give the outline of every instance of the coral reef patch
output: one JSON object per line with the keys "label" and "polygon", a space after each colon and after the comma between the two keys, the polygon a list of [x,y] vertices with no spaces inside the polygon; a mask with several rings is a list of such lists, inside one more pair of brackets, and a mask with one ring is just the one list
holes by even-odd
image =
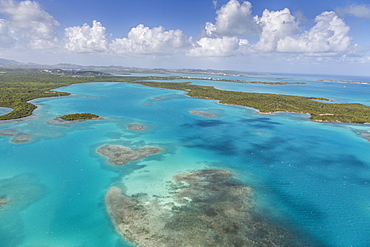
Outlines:
{"label": "coral reef patch", "polygon": [[19,133],[17,132],[19,131],[12,129],[3,129],[5,130],[0,130],[0,136],[13,136]]}
{"label": "coral reef patch", "polygon": [[171,198],[158,196],[149,197],[147,194],[126,195],[117,187],[111,187],[106,195],[105,201],[108,212],[118,233],[124,238],[138,246],[145,247],[174,246],[184,247],[191,246],[290,246],[304,246],[299,239],[286,230],[272,224],[255,213],[252,196],[253,190],[237,181],[233,177],[233,173],[227,170],[215,169],[208,169],[187,173],[177,174],[169,184],[168,189]]}
{"label": "coral reef patch", "polygon": [[361,137],[369,141],[370,141],[370,130],[369,132],[363,131],[365,132],[361,132],[360,135]]}
{"label": "coral reef patch", "polygon": [[96,152],[103,156],[108,158],[108,162],[112,164],[112,165],[119,166],[127,163],[132,161],[136,161],[144,158],[149,155],[152,155],[157,154],[162,152],[162,149],[155,147],[143,147],[137,150],[132,150],[129,148],[125,146],[117,145],[105,145],[101,147],[99,147]]}
{"label": "coral reef patch", "polygon": [[0,199],[0,209],[4,206],[8,204],[9,203],[9,199],[7,197],[3,196],[1,196]]}
{"label": "coral reef patch", "polygon": [[203,117],[210,118],[218,118],[219,116],[215,114],[209,112],[198,110],[193,110],[188,112],[190,113],[190,114]]}
{"label": "coral reef patch", "polygon": [[26,143],[31,141],[32,137],[31,135],[27,134],[18,134],[16,135],[10,140],[14,143]]}
{"label": "coral reef patch", "polygon": [[141,131],[145,129],[146,127],[144,125],[136,124],[131,124],[126,127],[130,130],[137,131]]}
{"label": "coral reef patch", "polygon": [[157,101],[162,101],[166,99],[161,97],[155,97],[157,98],[153,98],[152,100]]}
{"label": "coral reef patch", "polygon": [[5,130],[0,130],[0,136],[7,136],[12,137],[11,142],[16,143],[26,143],[31,141],[32,137],[32,136],[28,134],[20,133],[17,130],[13,129],[3,129]]}

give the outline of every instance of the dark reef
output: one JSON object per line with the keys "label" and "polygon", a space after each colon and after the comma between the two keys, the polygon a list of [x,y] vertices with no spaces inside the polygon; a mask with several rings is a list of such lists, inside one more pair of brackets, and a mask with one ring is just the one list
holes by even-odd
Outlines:
{"label": "dark reef", "polygon": [[132,161],[136,161],[144,158],[149,155],[157,154],[162,152],[162,149],[155,147],[143,147],[137,150],[132,150],[129,148],[124,146],[118,145],[105,145],[97,149],[97,153],[98,153],[103,156],[108,158],[108,162],[112,164],[117,166],[125,164]]}
{"label": "dark reef", "polygon": [[0,130],[0,136],[14,136],[19,133],[18,132],[18,131],[13,129],[3,129],[5,130]]}
{"label": "dark reef", "polygon": [[137,131],[141,131],[145,129],[146,127],[144,125],[136,124],[131,124],[126,127],[130,130]]}
{"label": "dark reef", "polygon": [[14,143],[26,143],[31,141],[32,137],[31,135],[27,134],[18,134],[16,135],[10,140]]}
{"label": "dark reef", "polygon": [[7,197],[3,196],[1,196],[0,199],[0,209],[4,206],[8,204],[9,203],[9,199]]}
{"label": "dark reef", "polygon": [[253,190],[233,179],[233,175],[230,171],[217,169],[209,169],[186,173],[176,175],[168,188],[173,200],[172,202],[165,202],[160,200],[160,195],[152,198],[145,194],[141,194],[129,196],[123,194],[119,188],[111,187],[106,196],[106,204],[108,212],[112,219],[116,229],[123,237],[138,246],[146,247],[175,246],[183,247],[188,246],[290,246],[305,246],[294,235],[283,229],[270,223],[254,213],[254,205],[252,200]]}

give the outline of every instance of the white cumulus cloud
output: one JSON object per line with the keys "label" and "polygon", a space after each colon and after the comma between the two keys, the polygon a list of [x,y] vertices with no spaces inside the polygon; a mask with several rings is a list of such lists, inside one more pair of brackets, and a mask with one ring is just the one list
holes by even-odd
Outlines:
{"label": "white cumulus cloud", "polygon": [[37,2],[27,0],[19,2],[15,2],[12,0],[0,0],[0,12],[8,17],[7,23],[6,24],[8,29],[12,32],[14,39],[20,42],[27,43],[33,48],[40,49],[54,47],[58,41],[58,37],[54,27],[60,24],[49,14],[43,10]]}
{"label": "white cumulus cloud", "polygon": [[199,40],[193,44],[193,48],[189,52],[189,56],[208,56],[212,57],[223,56],[231,56],[243,53],[243,50],[247,49],[248,45],[248,41],[245,39],[240,39],[236,37],[227,37],[225,36],[220,38],[216,38],[204,37]]}
{"label": "white cumulus cloud", "polygon": [[336,13],[331,11],[332,12],[324,12],[315,18],[316,25],[306,32],[302,34],[294,36],[287,36],[282,39],[278,40],[277,50],[281,52],[292,52],[315,53],[322,53],[326,52],[334,54],[347,51],[351,45],[351,39],[348,35],[350,28],[346,25],[344,21],[337,16]]}
{"label": "white cumulus cloud", "polygon": [[358,5],[354,4],[344,8],[337,8],[336,11],[340,16],[345,15],[352,15],[359,18],[365,18],[370,19],[370,4],[364,5]]}
{"label": "white cumulus cloud", "polygon": [[165,54],[180,51],[184,49],[190,45],[188,40],[181,30],[172,30],[166,31],[162,26],[153,28],[145,27],[142,23],[136,27],[132,28],[128,34],[127,38],[115,39],[112,42],[110,46],[110,50],[117,53],[126,54]]}
{"label": "white cumulus cloud", "polygon": [[298,26],[298,22],[297,22],[295,17],[291,14],[289,9],[285,8],[285,9],[278,11],[274,11],[264,10],[262,16],[256,19],[257,24],[261,26],[262,31],[260,35],[260,40],[254,45],[254,49],[261,51],[267,52],[271,51],[275,51],[277,47],[278,41],[284,38],[292,35],[299,30]]}
{"label": "white cumulus cloud", "polygon": [[216,23],[207,22],[205,28],[205,32],[208,37],[218,37],[227,36],[231,37],[238,36],[244,36],[248,34],[256,34],[258,30],[258,27],[255,22],[254,18],[251,13],[252,4],[247,1],[240,3],[236,0],[230,0],[227,4],[223,5],[217,12]]}
{"label": "white cumulus cloud", "polygon": [[14,38],[13,38],[11,33],[8,27],[8,23],[4,19],[0,19],[0,48],[7,48],[11,46],[16,42]]}
{"label": "white cumulus cloud", "polygon": [[108,50],[108,41],[106,33],[106,28],[98,21],[94,20],[91,27],[86,23],[81,26],[77,26],[71,27],[65,29],[65,35],[66,39],[65,46],[69,51],[80,52],[82,53],[87,52],[102,52]]}

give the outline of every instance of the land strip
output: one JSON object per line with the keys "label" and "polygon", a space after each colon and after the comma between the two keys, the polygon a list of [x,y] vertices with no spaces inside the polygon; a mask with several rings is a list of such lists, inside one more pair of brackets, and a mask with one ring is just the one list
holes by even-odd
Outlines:
{"label": "land strip", "polygon": [[231,91],[219,90],[209,86],[201,86],[188,83],[169,83],[149,82],[135,82],[146,86],[180,90],[187,91],[187,95],[198,98],[219,100],[223,104],[238,105],[250,107],[257,109],[262,113],[284,112],[303,113],[311,115],[311,119],[316,121],[331,122],[369,123],[370,123],[370,107],[360,104],[355,103],[349,104],[323,103],[314,100],[329,100],[324,98],[308,97],[261,93],[251,93]]}
{"label": "land strip", "polygon": [[305,84],[307,83],[299,82],[285,82],[287,81],[275,82],[258,81],[240,80],[232,79],[216,78],[208,77],[190,76],[173,76],[169,77],[163,77],[165,80],[169,80],[166,78],[170,78],[170,80],[183,79],[199,80],[214,81],[232,82],[235,83],[251,83],[256,84],[275,85],[284,85]]}
{"label": "land strip", "polygon": [[97,82],[124,82],[141,84],[146,86],[180,90],[186,91],[189,96],[199,98],[219,100],[223,104],[238,105],[250,107],[257,109],[262,113],[285,112],[290,112],[310,114],[312,120],[318,121],[331,122],[370,123],[370,107],[359,104],[339,104],[318,102],[314,100],[329,100],[323,98],[294,96],[262,93],[251,93],[220,90],[210,86],[204,86],[194,85],[188,82],[180,83],[158,82],[153,82],[149,80],[162,80],[187,79],[183,77],[123,76],[113,76],[102,72],[82,71],[44,70],[36,69],[0,69],[0,106],[12,108],[12,112],[0,116],[0,120],[5,120],[21,118],[31,115],[36,106],[28,102],[33,99],[46,97],[65,96],[70,94],[68,93],[51,90],[53,89],[78,83]]}

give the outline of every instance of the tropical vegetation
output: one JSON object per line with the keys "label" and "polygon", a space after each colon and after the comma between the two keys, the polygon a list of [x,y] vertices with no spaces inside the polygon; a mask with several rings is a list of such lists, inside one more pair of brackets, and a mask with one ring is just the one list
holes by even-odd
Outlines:
{"label": "tropical vegetation", "polygon": [[88,113],[77,113],[73,114],[69,114],[61,116],[60,118],[66,121],[84,120],[86,120],[97,119],[101,117],[99,116],[94,114]]}
{"label": "tropical vegetation", "polygon": [[[0,120],[16,119],[31,115],[36,106],[29,102],[33,99],[47,97],[67,96],[69,94],[65,92],[60,92],[61,87],[77,83],[96,82],[121,82],[138,83],[146,86],[180,90],[186,91],[189,96],[198,98],[219,100],[220,103],[253,107],[263,113],[286,112],[306,113],[311,115],[311,119],[316,121],[335,122],[370,123],[370,107],[360,104],[348,104],[324,103],[327,99],[312,97],[305,97],[275,94],[238,92],[234,91],[218,90],[211,86],[205,86],[195,85],[188,82],[181,83],[157,82],[152,80],[190,79],[186,77],[120,76],[113,76],[109,74],[95,71],[31,69],[0,69],[0,106],[12,108],[13,111],[0,116]],[[59,87],[58,91],[52,90]]]}

